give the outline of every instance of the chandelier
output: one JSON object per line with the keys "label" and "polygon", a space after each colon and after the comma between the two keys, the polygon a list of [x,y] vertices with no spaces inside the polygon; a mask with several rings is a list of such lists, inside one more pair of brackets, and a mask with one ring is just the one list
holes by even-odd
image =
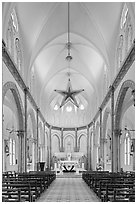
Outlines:
{"label": "chandelier", "polygon": [[70,9],[69,8],[70,6],[68,1],[68,39],[67,37],[68,43],[67,41],[66,46],[68,51],[67,55],[66,60],[70,62],[72,59],[72,57],[70,53],[71,46],[70,37]]}

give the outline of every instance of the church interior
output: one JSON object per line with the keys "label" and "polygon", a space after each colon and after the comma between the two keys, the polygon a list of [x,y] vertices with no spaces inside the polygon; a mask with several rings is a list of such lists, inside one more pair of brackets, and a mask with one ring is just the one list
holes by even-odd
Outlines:
{"label": "church interior", "polygon": [[135,201],[135,2],[2,2],[2,142],[2,202],[54,202],[58,201],[63,202],[126,202]]}

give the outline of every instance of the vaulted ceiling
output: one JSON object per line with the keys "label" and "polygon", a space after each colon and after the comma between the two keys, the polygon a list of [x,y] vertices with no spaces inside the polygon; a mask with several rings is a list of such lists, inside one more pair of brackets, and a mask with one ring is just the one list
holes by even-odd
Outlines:
{"label": "vaulted ceiling", "polygon": [[[53,2],[35,2],[31,3],[25,2],[20,3],[16,2],[9,5],[11,9],[15,9],[19,25],[19,29],[22,42],[22,46],[24,61],[25,81],[29,86],[31,76],[33,73],[35,81],[35,97],[36,101],[47,121],[52,125],[63,127],[73,127],[86,125],[91,121],[99,106],[103,98],[103,87],[104,73],[106,73],[109,81],[111,81],[114,70],[114,58],[115,50],[113,49],[117,41],[117,36],[123,3],[115,2],[95,2],[69,2],[69,21],[70,43],[71,41],[70,50],[72,58],[70,62],[66,60],[68,49],[66,45],[68,41],[68,3],[66,2],[57,3]],[[62,107],[64,108],[58,108],[63,98],[61,95],[54,91],[55,89],[66,90],[69,77],[71,81],[72,90],[83,89],[85,90],[77,95],[76,99],[79,104],[80,108],[76,108],[70,101]]]}

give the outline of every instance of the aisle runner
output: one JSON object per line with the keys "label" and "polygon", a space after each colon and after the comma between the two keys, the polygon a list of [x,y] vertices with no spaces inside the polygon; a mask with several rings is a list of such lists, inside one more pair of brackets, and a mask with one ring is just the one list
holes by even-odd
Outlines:
{"label": "aisle runner", "polygon": [[57,178],[51,185],[48,190],[45,191],[37,201],[38,202],[100,202],[100,201],[97,197],[87,185],[82,179],[83,178]]}

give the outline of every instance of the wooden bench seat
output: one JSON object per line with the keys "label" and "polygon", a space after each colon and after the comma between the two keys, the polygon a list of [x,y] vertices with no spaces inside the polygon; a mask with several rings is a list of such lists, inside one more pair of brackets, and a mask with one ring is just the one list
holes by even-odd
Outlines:
{"label": "wooden bench seat", "polygon": [[121,173],[117,173],[99,172],[84,172],[82,176],[82,177],[87,184],[98,196],[101,200],[106,202],[110,201],[123,202],[131,201],[135,201],[135,191],[133,190],[135,185],[135,174],[133,173],[125,172]]}
{"label": "wooden bench seat", "polygon": [[[24,185],[23,183],[23,185],[19,184],[2,184],[2,197],[5,201],[5,196],[7,199],[7,200],[15,202],[20,199],[22,202],[22,200],[25,201],[29,201],[29,202],[35,199],[33,199],[33,195],[32,193],[29,185],[28,184]],[[17,193],[21,192],[20,193],[18,197],[17,199],[17,196],[18,194]],[[12,193],[12,192],[14,192],[13,196]],[[6,195],[6,193],[7,194],[7,198]],[[19,189],[19,192],[18,191]]]}

